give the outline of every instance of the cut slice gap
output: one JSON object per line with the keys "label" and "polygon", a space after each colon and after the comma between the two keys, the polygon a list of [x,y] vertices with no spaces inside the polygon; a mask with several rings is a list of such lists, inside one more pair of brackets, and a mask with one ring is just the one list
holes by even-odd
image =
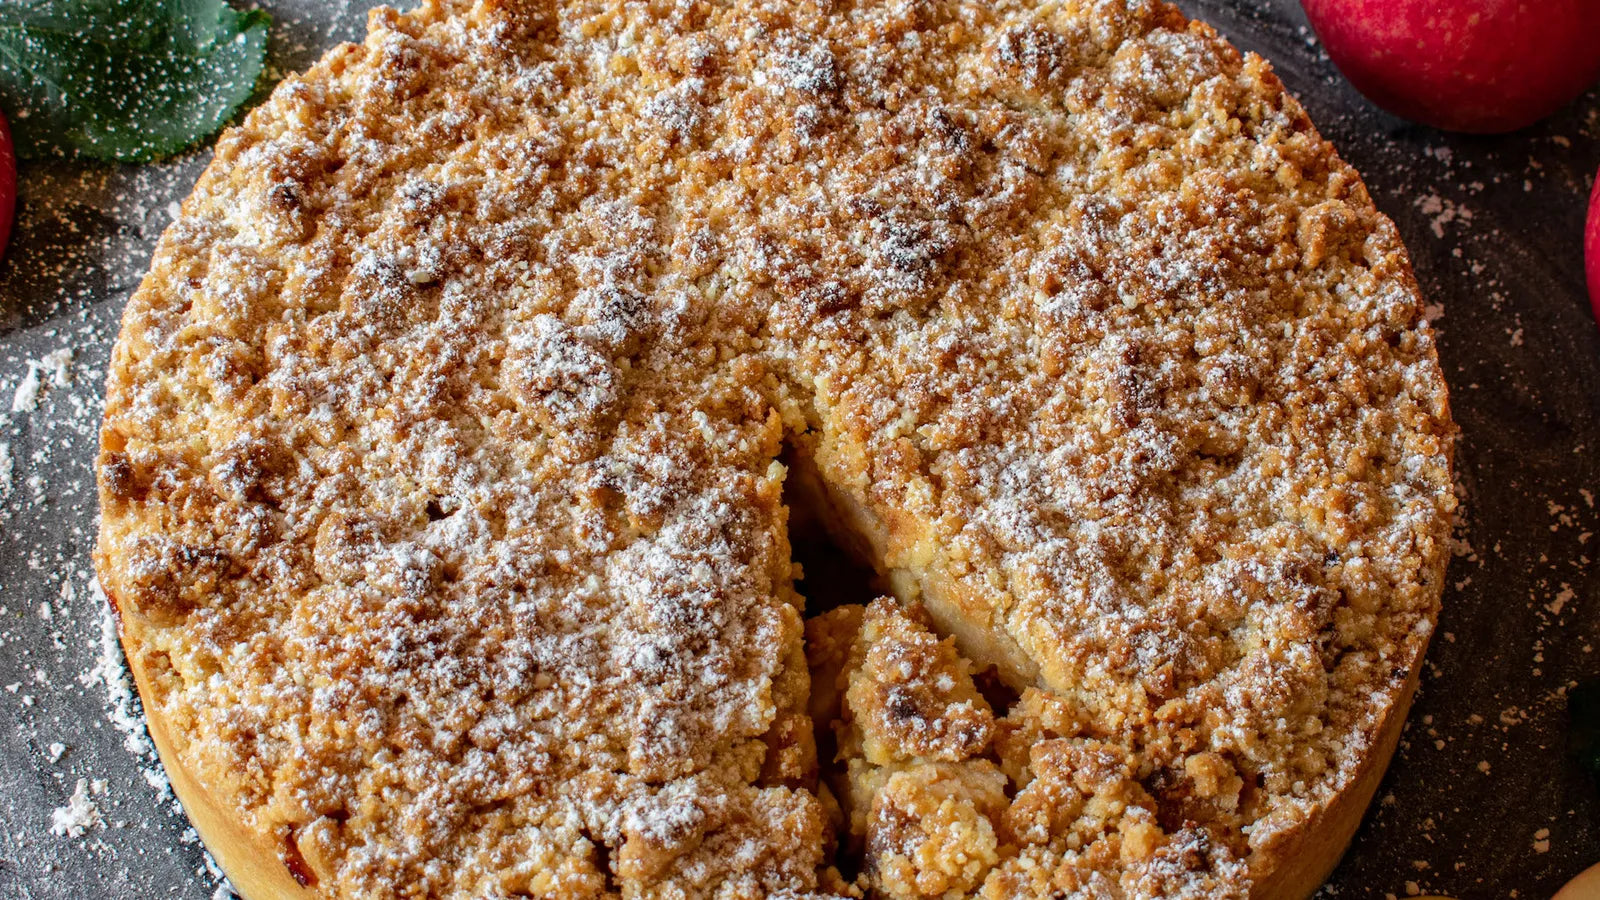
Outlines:
{"label": "cut slice gap", "polygon": [[801,574],[794,587],[805,599],[805,614],[809,618],[846,605],[864,606],[888,591],[888,585],[871,564],[869,545],[865,537],[844,530],[841,522],[829,509],[825,492],[812,464],[792,445],[787,447],[781,458],[789,473],[784,485],[783,502],[789,511],[788,527],[792,558],[800,567]]}
{"label": "cut slice gap", "polygon": [[[989,665],[973,672],[973,680],[978,690],[998,718],[1006,717],[1021,697],[1020,692],[1007,683],[996,666]],[[973,660],[974,667],[978,666],[981,662]]]}
{"label": "cut slice gap", "polygon": [[[872,536],[857,526],[867,524],[852,513],[852,504],[829,488],[807,446],[809,435],[792,436],[781,459],[788,469],[783,499],[790,513],[788,526],[792,557],[801,570],[795,589],[805,598],[807,655],[812,671],[811,710],[818,753],[819,789],[840,799],[832,808],[838,835],[831,863],[842,878],[873,894],[872,883],[881,878],[856,819],[866,813],[848,808],[863,801],[850,798],[862,784],[878,784],[879,788],[939,772],[938,783],[950,780],[963,763],[950,762],[926,764],[912,758],[874,766],[861,756],[860,732],[852,732],[843,708],[850,672],[863,661],[855,656],[866,649],[858,645],[866,608],[880,598],[942,642],[950,636],[923,612],[915,591],[906,596],[905,583],[897,584],[874,566],[881,556]],[[1019,699],[1016,690],[1006,685],[995,666],[961,661],[973,671],[980,693],[973,699],[1003,715]],[[984,758],[993,751],[985,745],[968,764],[985,766],[1000,777],[993,763]],[[1012,789],[1008,783],[1001,797],[1008,802]]]}
{"label": "cut slice gap", "polygon": [[874,572],[870,583],[876,590],[859,603],[884,595],[894,596],[904,608],[920,608],[931,620],[932,629],[942,637],[952,637],[965,658],[993,668],[1016,690],[1039,683],[1040,669],[1002,624],[1003,615],[993,608],[997,598],[972,595],[972,586],[950,575],[951,563],[932,534],[905,541],[900,549],[891,553],[889,527],[850,490],[830,477],[835,468],[849,468],[836,459],[830,464],[830,446],[816,432],[791,435],[782,459],[788,468],[784,497],[799,514],[803,528],[819,529],[863,571]]}
{"label": "cut slice gap", "polygon": [[810,617],[845,605],[863,605],[884,594],[882,581],[874,570],[862,565],[824,535],[819,539],[804,539],[800,535],[791,533],[792,557],[801,567],[802,576],[795,582],[795,589],[806,599],[805,612]]}

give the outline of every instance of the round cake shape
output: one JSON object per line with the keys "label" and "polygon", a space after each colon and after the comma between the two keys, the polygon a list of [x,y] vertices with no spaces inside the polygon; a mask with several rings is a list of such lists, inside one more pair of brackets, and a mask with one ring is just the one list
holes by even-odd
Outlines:
{"label": "round cake shape", "polygon": [[[338,48],[227,133],[129,305],[111,367],[100,463],[102,527],[96,561],[164,759],[201,832],[249,897],[922,895],[1303,896],[1326,874],[1358,821],[1394,744],[1438,608],[1451,510],[1449,411],[1430,331],[1396,230],[1264,64],[1159,2],[431,1],[412,14],[375,11],[365,45]],[[791,502],[824,519],[877,568],[898,602],[813,622],[810,667],[787,530]],[[932,864],[977,846],[960,871]]]}

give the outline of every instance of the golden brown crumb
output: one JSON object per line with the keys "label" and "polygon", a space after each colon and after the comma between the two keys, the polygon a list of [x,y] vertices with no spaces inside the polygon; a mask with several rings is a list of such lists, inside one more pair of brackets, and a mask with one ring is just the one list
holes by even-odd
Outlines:
{"label": "golden brown crumb", "polygon": [[967,759],[985,751],[994,731],[994,715],[974,686],[969,663],[958,655],[951,639],[940,640],[885,599],[867,606],[853,650],[842,716],[858,736],[845,743],[860,747],[861,756],[876,766],[912,759],[953,762]]}
{"label": "golden brown crumb", "polygon": [[1005,779],[993,764],[980,759],[961,766],[944,763],[915,764],[881,773],[881,782],[874,789],[865,827],[867,884],[875,896],[902,898],[966,896],[979,886],[1000,857],[994,821],[1005,806]]}
{"label": "golden brown crumb", "polygon": [[805,626],[805,651],[811,678],[809,712],[814,722],[822,726],[828,726],[841,719],[845,694],[852,668],[852,657],[863,622],[866,607],[848,604],[807,619]]}

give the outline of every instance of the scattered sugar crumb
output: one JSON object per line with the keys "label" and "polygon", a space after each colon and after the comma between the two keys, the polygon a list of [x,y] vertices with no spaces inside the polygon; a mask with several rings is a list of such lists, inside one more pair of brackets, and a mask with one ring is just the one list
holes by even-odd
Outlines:
{"label": "scattered sugar crumb", "polygon": [[1575,597],[1575,592],[1568,583],[1561,583],[1561,589],[1544,608],[1548,612],[1553,615],[1559,615],[1567,603]]}
{"label": "scattered sugar crumb", "polygon": [[1436,194],[1430,194],[1417,199],[1416,205],[1423,214],[1432,217],[1430,227],[1435,236],[1442,239],[1445,235],[1445,226],[1455,222],[1470,223],[1473,217],[1471,209]]}
{"label": "scattered sugar crumb", "polygon": [[27,365],[27,372],[15,391],[11,409],[13,413],[31,413],[36,409],[44,387],[63,388],[70,385],[70,367],[75,354],[71,347],[62,347],[37,360],[30,360]]}
{"label": "scattered sugar crumb", "polygon": [[81,836],[89,829],[103,824],[102,814],[98,806],[90,797],[90,784],[87,778],[78,778],[75,789],[67,805],[54,809],[51,819],[51,832],[56,835],[76,838]]}

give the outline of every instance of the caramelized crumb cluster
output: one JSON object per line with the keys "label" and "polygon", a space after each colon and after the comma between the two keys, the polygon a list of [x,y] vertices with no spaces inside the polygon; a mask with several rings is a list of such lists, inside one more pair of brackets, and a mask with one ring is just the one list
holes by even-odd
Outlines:
{"label": "caramelized crumb cluster", "polygon": [[[1405,693],[1437,612],[1450,510],[1450,414],[1422,306],[1397,233],[1264,64],[1161,3],[1142,0],[427,0],[416,13],[374,12],[367,42],[337,49],[227,133],[129,305],[111,367],[101,461],[100,577],[123,613],[124,643],[184,767],[330,897],[760,897],[818,892],[897,896],[1237,896],[1268,878],[1352,780]],[[777,458],[786,443],[826,489],[826,515],[867,549],[899,600],[812,621],[810,674]],[[989,708],[968,659],[1021,693],[1011,710]],[[835,841],[864,861],[859,885],[832,868]],[[815,732],[830,750],[820,779]]]}

